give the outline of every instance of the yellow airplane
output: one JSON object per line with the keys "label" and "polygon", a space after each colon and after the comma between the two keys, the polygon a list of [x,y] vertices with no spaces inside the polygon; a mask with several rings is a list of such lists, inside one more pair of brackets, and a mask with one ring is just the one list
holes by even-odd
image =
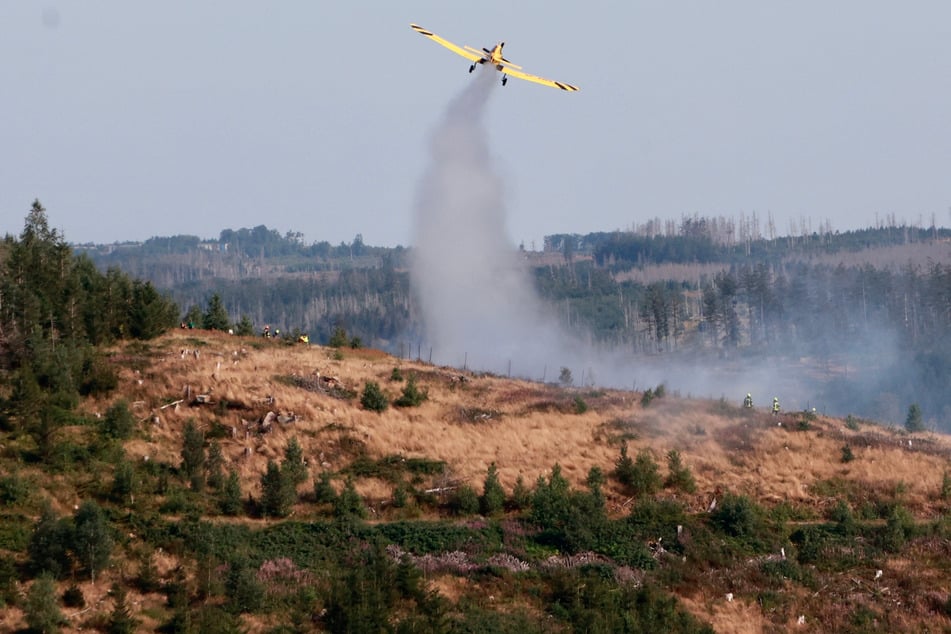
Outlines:
{"label": "yellow airplane", "polygon": [[521,70],[521,66],[515,65],[503,57],[502,49],[505,43],[501,42],[490,49],[484,48],[480,51],[474,48],[467,46],[460,47],[416,24],[410,24],[412,29],[474,63],[469,68],[470,73],[474,71],[476,64],[489,64],[502,73],[502,85],[506,84],[509,75],[517,78],[567,91],[579,91],[578,87],[568,84],[555,81],[526,73]]}

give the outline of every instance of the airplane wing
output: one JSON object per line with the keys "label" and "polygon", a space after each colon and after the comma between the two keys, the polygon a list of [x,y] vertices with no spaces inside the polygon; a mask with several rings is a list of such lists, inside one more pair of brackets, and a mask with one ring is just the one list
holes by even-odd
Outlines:
{"label": "airplane wing", "polygon": [[484,58],[485,56],[474,51],[458,46],[431,32],[415,24],[411,24],[411,27],[419,33],[463,57],[467,58],[471,61],[476,62]]}
{"label": "airplane wing", "polygon": [[568,84],[544,78],[507,67],[503,72],[510,76],[547,86],[561,89],[567,91],[579,91],[578,87]]}

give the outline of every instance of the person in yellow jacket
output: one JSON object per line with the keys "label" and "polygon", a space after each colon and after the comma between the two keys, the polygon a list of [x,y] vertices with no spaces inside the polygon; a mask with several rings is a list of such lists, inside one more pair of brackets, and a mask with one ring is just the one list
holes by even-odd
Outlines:
{"label": "person in yellow jacket", "polygon": [[780,412],[780,405],[778,397],[774,397],[773,401],[772,410],[772,414],[777,416]]}

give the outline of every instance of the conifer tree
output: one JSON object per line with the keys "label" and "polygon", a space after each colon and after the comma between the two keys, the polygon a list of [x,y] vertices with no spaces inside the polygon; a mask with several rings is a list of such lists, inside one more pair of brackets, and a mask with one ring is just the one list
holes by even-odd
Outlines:
{"label": "conifer tree", "polygon": [[275,461],[269,460],[267,464],[266,471],[261,478],[262,491],[261,506],[262,513],[268,517],[283,517],[287,515],[293,501],[289,496],[286,475],[282,474],[281,469]]}
{"label": "conifer tree", "polygon": [[505,498],[505,494],[498,477],[498,469],[494,462],[489,465],[484,484],[483,493],[479,500],[480,511],[484,515],[488,516],[497,513],[503,509]]}
{"label": "conifer tree", "polygon": [[223,305],[219,295],[215,292],[209,300],[207,308],[202,317],[202,327],[209,330],[213,330],[226,331],[230,329],[230,320],[228,314]]}
{"label": "conifer tree", "polygon": [[197,427],[193,419],[189,419],[185,424],[183,432],[182,465],[182,471],[191,484],[192,488],[198,491],[202,490],[205,483],[204,469],[206,460],[206,456],[204,448],[204,435]]}
{"label": "conifer tree", "polygon": [[238,515],[241,511],[243,507],[242,494],[239,477],[235,469],[231,469],[222,489],[219,499],[219,506],[221,510],[225,515],[234,516]]}
{"label": "conifer tree", "polygon": [[60,627],[66,623],[66,619],[59,609],[53,577],[46,574],[36,579],[28,591],[25,606],[26,621],[31,631],[46,634],[60,632]]}
{"label": "conifer tree", "polygon": [[74,517],[73,522],[74,526],[72,550],[80,564],[94,582],[96,573],[107,565],[111,555],[113,544],[111,532],[103,512],[97,503],[91,500],[86,500],[81,504]]}

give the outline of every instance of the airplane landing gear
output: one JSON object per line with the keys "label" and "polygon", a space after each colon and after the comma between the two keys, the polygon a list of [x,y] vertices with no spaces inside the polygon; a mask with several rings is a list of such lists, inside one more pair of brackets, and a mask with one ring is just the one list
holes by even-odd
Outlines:
{"label": "airplane landing gear", "polygon": [[508,77],[504,75],[501,82],[503,86],[505,86],[507,82]]}
{"label": "airplane landing gear", "polygon": [[474,70],[476,65],[474,64],[472,64],[469,69],[469,73],[471,74]]}

